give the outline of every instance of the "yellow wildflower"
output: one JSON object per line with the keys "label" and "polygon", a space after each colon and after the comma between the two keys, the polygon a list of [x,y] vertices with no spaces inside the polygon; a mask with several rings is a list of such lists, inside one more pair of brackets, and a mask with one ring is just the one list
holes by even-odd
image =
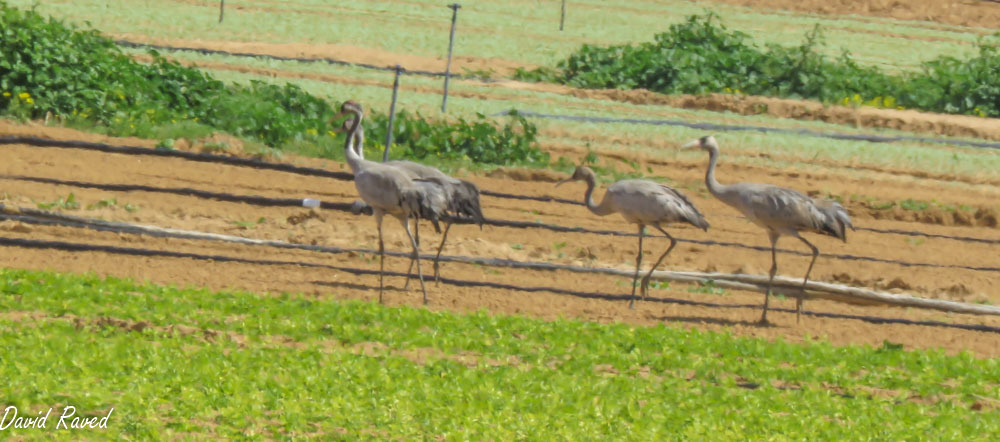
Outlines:
{"label": "yellow wildflower", "polygon": [[19,98],[23,100],[25,100],[31,97],[29,93],[25,92],[23,92],[19,94]]}
{"label": "yellow wildflower", "polygon": [[33,104],[34,102],[34,101],[31,97],[27,97],[25,101],[29,104]]}
{"label": "yellow wildflower", "polygon": [[11,95],[11,93],[9,92],[3,92],[3,96],[6,97],[10,97]]}

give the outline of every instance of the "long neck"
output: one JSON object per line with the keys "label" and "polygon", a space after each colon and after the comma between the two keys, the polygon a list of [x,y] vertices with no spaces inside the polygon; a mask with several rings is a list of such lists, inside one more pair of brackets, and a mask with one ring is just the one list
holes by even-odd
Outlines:
{"label": "long neck", "polygon": [[356,144],[354,148],[359,156],[363,159],[364,157],[363,149],[364,139],[364,130],[363,126],[359,123],[355,137],[355,142]]}
{"label": "long neck", "polygon": [[716,148],[709,149],[710,157],[709,165],[706,174],[706,185],[710,193],[717,197],[721,198],[721,194],[724,190],[726,186],[722,186],[715,178],[715,170],[718,158],[719,152]]}
{"label": "long neck", "polygon": [[607,197],[602,202],[600,205],[596,204],[593,198],[593,194],[596,187],[596,181],[594,176],[586,176],[586,182],[588,187],[585,196],[585,203],[592,213],[602,216],[609,214],[613,212],[609,207],[606,207]]}
{"label": "long neck", "polygon": [[359,148],[359,150],[355,150],[354,142],[361,126],[361,122],[362,116],[360,112],[356,112],[355,117],[347,133],[345,144],[345,157],[353,172],[356,173],[363,168],[364,160]]}

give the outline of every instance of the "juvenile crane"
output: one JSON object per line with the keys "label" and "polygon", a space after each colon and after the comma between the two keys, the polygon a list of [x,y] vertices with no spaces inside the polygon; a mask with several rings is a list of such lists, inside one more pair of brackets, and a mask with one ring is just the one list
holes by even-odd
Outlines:
{"label": "juvenile crane", "polygon": [[[413,179],[424,180],[435,183],[444,189],[445,204],[448,214],[454,217],[463,217],[470,218],[482,228],[484,220],[480,204],[480,191],[474,183],[449,176],[436,168],[411,161],[399,160],[394,160],[380,163],[403,170]],[[436,283],[439,283],[439,260],[452,223],[451,221],[446,221],[444,231],[433,264],[434,275]],[[358,127],[355,133],[355,149],[358,155],[363,159],[364,132],[363,127]],[[354,122],[348,119],[345,123],[345,128]],[[417,243],[419,248],[419,234],[417,234]],[[409,268],[413,267],[412,259]],[[408,268],[407,275],[411,272]],[[409,285],[409,277],[406,284]]]}
{"label": "juvenile crane", "polygon": [[372,209],[377,225],[379,241],[380,268],[379,279],[379,302],[382,303],[384,287],[384,245],[382,233],[382,222],[384,215],[388,214],[399,220],[407,234],[412,247],[411,259],[416,260],[418,277],[420,281],[424,304],[427,304],[427,296],[418,255],[418,248],[409,226],[409,218],[426,218],[432,221],[436,229],[440,231],[437,220],[444,210],[444,190],[435,183],[411,179],[409,175],[397,168],[365,160],[353,148],[354,136],[361,124],[363,113],[361,105],[352,101],[346,101],[341,107],[341,115],[348,113],[353,114],[353,121],[349,130],[345,144],[345,157],[355,176],[355,184],[360,196]]}
{"label": "juvenile crane", "polygon": [[[707,151],[710,156],[706,177],[706,187],[715,197],[739,211],[752,222],[766,230],[771,244],[772,264],[760,323],[767,324],[768,301],[777,267],[775,248],[778,240],[782,235],[794,236],[811,248],[812,258],[802,284],[803,294],[808,277],[819,254],[819,249],[800,235],[799,231],[810,231],[835,237],[846,242],[846,227],[854,229],[847,211],[839,204],[830,200],[814,199],[794,190],[771,185],[752,183],[740,183],[729,185],[720,185],[715,178],[715,169],[719,153],[718,145],[713,136],[706,136],[683,145],[681,149],[700,148]],[[797,297],[796,312],[797,323],[800,318],[803,302],[803,295]]]}
{"label": "juvenile crane", "polygon": [[638,225],[638,252],[636,258],[636,269],[632,284],[632,292],[629,308],[633,308],[635,299],[635,284],[639,274],[642,257],[642,246],[645,226],[650,225],[662,232],[671,242],[669,247],[659,258],[642,280],[640,294],[645,301],[651,276],[657,267],[676,245],[676,239],[660,226],[674,222],[686,222],[707,231],[709,224],[704,217],[686,196],[671,187],[647,180],[629,179],[619,181],[609,186],[600,205],[594,202],[593,195],[596,185],[595,173],[587,166],[579,166],[570,178],[559,182],[557,186],[570,181],[585,181],[588,185],[585,195],[585,202],[590,211],[597,215],[602,216],[617,212],[628,222]]}

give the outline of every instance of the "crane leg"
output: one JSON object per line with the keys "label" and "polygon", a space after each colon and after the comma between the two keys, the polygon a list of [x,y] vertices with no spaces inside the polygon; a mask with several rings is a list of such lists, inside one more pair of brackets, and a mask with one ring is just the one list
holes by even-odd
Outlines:
{"label": "crane leg", "polygon": [[769,232],[769,238],[771,243],[772,261],[772,266],[769,273],[769,282],[766,290],[762,316],[759,322],[763,325],[769,324],[766,318],[767,312],[768,310],[769,298],[772,289],[773,279],[777,271],[776,250],[776,245],[779,235]]}
{"label": "crane leg", "polygon": [[641,296],[644,301],[648,294],[648,288],[652,274],[665,258],[674,248],[677,242],[675,238],[659,226],[655,226],[672,242],[667,249],[658,259],[643,279],[641,285]]}
{"label": "crane leg", "polygon": [[379,304],[383,304],[383,292],[384,288],[383,284],[384,268],[384,245],[382,233],[382,214],[377,212],[375,215],[377,225],[380,262],[379,283]]}
{"label": "crane leg", "polygon": [[[411,272],[413,268],[414,264],[414,260],[412,256],[406,273],[406,280],[403,289],[404,291],[408,289],[411,277]],[[419,219],[414,219],[414,223],[415,241],[419,250],[420,239],[419,238]],[[407,229],[409,223],[407,220]]]}
{"label": "crane leg", "polygon": [[410,231],[408,217],[401,219],[401,221],[408,236],[412,247],[413,247],[412,258],[416,263],[418,277],[423,295],[423,302],[425,306],[428,303],[426,290],[424,284],[421,267],[418,254],[418,247],[416,241]]}
{"label": "crane leg", "polygon": [[638,279],[642,257],[642,245],[644,233],[644,225],[639,225],[638,230],[639,234],[638,245],[638,253],[636,259],[636,268],[632,283],[632,292],[631,294],[629,308],[633,310],[636,297],[635,294],[636,287],[636,283]]}
{"label": "crane leg", "polygon": [[439,274],[439,261],[443,247],[447,238],[448,233],[452,224],[449,222],[446,226],[433,263],[433,267],[435,280],[435,286],[439,285],[440,281]]}
{"label": "crane leg", "polygon": [[818,256],[819,252],[818,248],[802,237],[798,238],[811,248],[812,252],[812,259],[803,280],[802,288],[802,292],[797,299],[796,308],[796,315],[797,323],[799,323],[805,295],[805,290],[809,275]]}

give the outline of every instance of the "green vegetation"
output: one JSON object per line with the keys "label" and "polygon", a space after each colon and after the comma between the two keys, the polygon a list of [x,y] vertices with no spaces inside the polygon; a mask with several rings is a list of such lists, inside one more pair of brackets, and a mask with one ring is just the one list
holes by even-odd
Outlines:
{"label": "green vegetation", "polygon": [[[535,141],[538,129],[524,117],[514,112],[508,113],[509,121],[502,127],[498,128],[481,113],[477,113],[475,120],[470,121],[460,117],[449,125],[430,122],[417,114],[402,111],[397,114],[394,123],[393,143],[407,147],[400,153],[406,158],[414,159],[435,158],[446,160],[466,160],[480,164],[548,166],[549,154],[539,149]],[[388,115],[376,113],[371,118],[369,134],[373,140],[385,139],[388,128]]]}
{"label": "green vegetation", "polygon": [[[463,315],[410,308],[389,308],[366,302],[342,302],[295,295],[262,295],[157,286],[117,279],[0,269],[0,340],[9,356],[0,360],[0,376],[10,380],[3,389],[4,402],[31,414],[55,404],[71,404],[85,412],[103,415],[114,406],[107,433],[135,438],[282,436],[403,438],[575,439],[599,437],[652,440],[674,438],[763,438],[994,439],[999,435],[1000,363],[967,355],[949,356],[937,351],[906,351],[890,341],[879,347],[835,347],[823,342],[796,344],[675,328],[590,323],[571,320],[547,321],[482,313]],[[40,436],[39,430],[10,430],[14,436]]]}
{"label": "green vegetation", "polygon": [[769,43],[763,51],[752,43],[746,33],[729,30],[718,21],[718,15],[692,15],[683,23],[671,25],[668,32],[657,34],[654,42],[635,45],[616,45],[604,47],[585,45],[558,65],[558,70],[540,68],[532,71],[518,70],[517,78],[540,81],[555,81],[583,88],[643,88],[665,93],[691,93],[728,92],[758,95],[814,99],[845,104],[864,104],[996,117],[1000,115],[1000,47],[982,40],[978,43],[978,56],[962,60],[947,55],[924,63],[921,72],[895,76],[886,75],[877,68],[860,66],[845,51],[838,59],[831,59],[816,50],[823,43],[818,26],[807,34],[803,43],[792,48]]}
{"label": "green vegetation", "polygon": [[61,197],[54,201],[37,203],[37,208],[45,210],[54,209],[71,210],[76,210],[80,208],[80,204],[76,199],[75,194],[71,192],[66,198]]}
{"label": "green vegetation", "polygon": [[[225,84],[200,71],[167,60],[154,51],[148,52],[153,60],[150,64],[138,63],[115,46],[113,42],[94,31],[78,31],[54,19],[46,19],[32,11],[22,11],[0,2],[0,113],[23,119],[39,119],[50,115],[71,125],[95,124],[103,126],[113,135],[150,137],[167,132],[188,132],[191,125],[201,125],[258,141],[272,147],[282,148],[293,144],[338,145],[331,133],[331,120],[335,112],[327,102],[292,84],[277,85],[257,80],[244,84]],[[397,137],[406,157],[418,159],[437,157],[445,160],[464,157],[479,163],[509,165],[515,164],[546,165],[549,159],[534,143],[536,128],[522,117],[514,115],[512,121],[500,127],[480,114],[476,121],[460,120],[453,124],[444,120],[430,121],[401,112]],[[386,116],[375,113],[373,133],[385,132]]]}

